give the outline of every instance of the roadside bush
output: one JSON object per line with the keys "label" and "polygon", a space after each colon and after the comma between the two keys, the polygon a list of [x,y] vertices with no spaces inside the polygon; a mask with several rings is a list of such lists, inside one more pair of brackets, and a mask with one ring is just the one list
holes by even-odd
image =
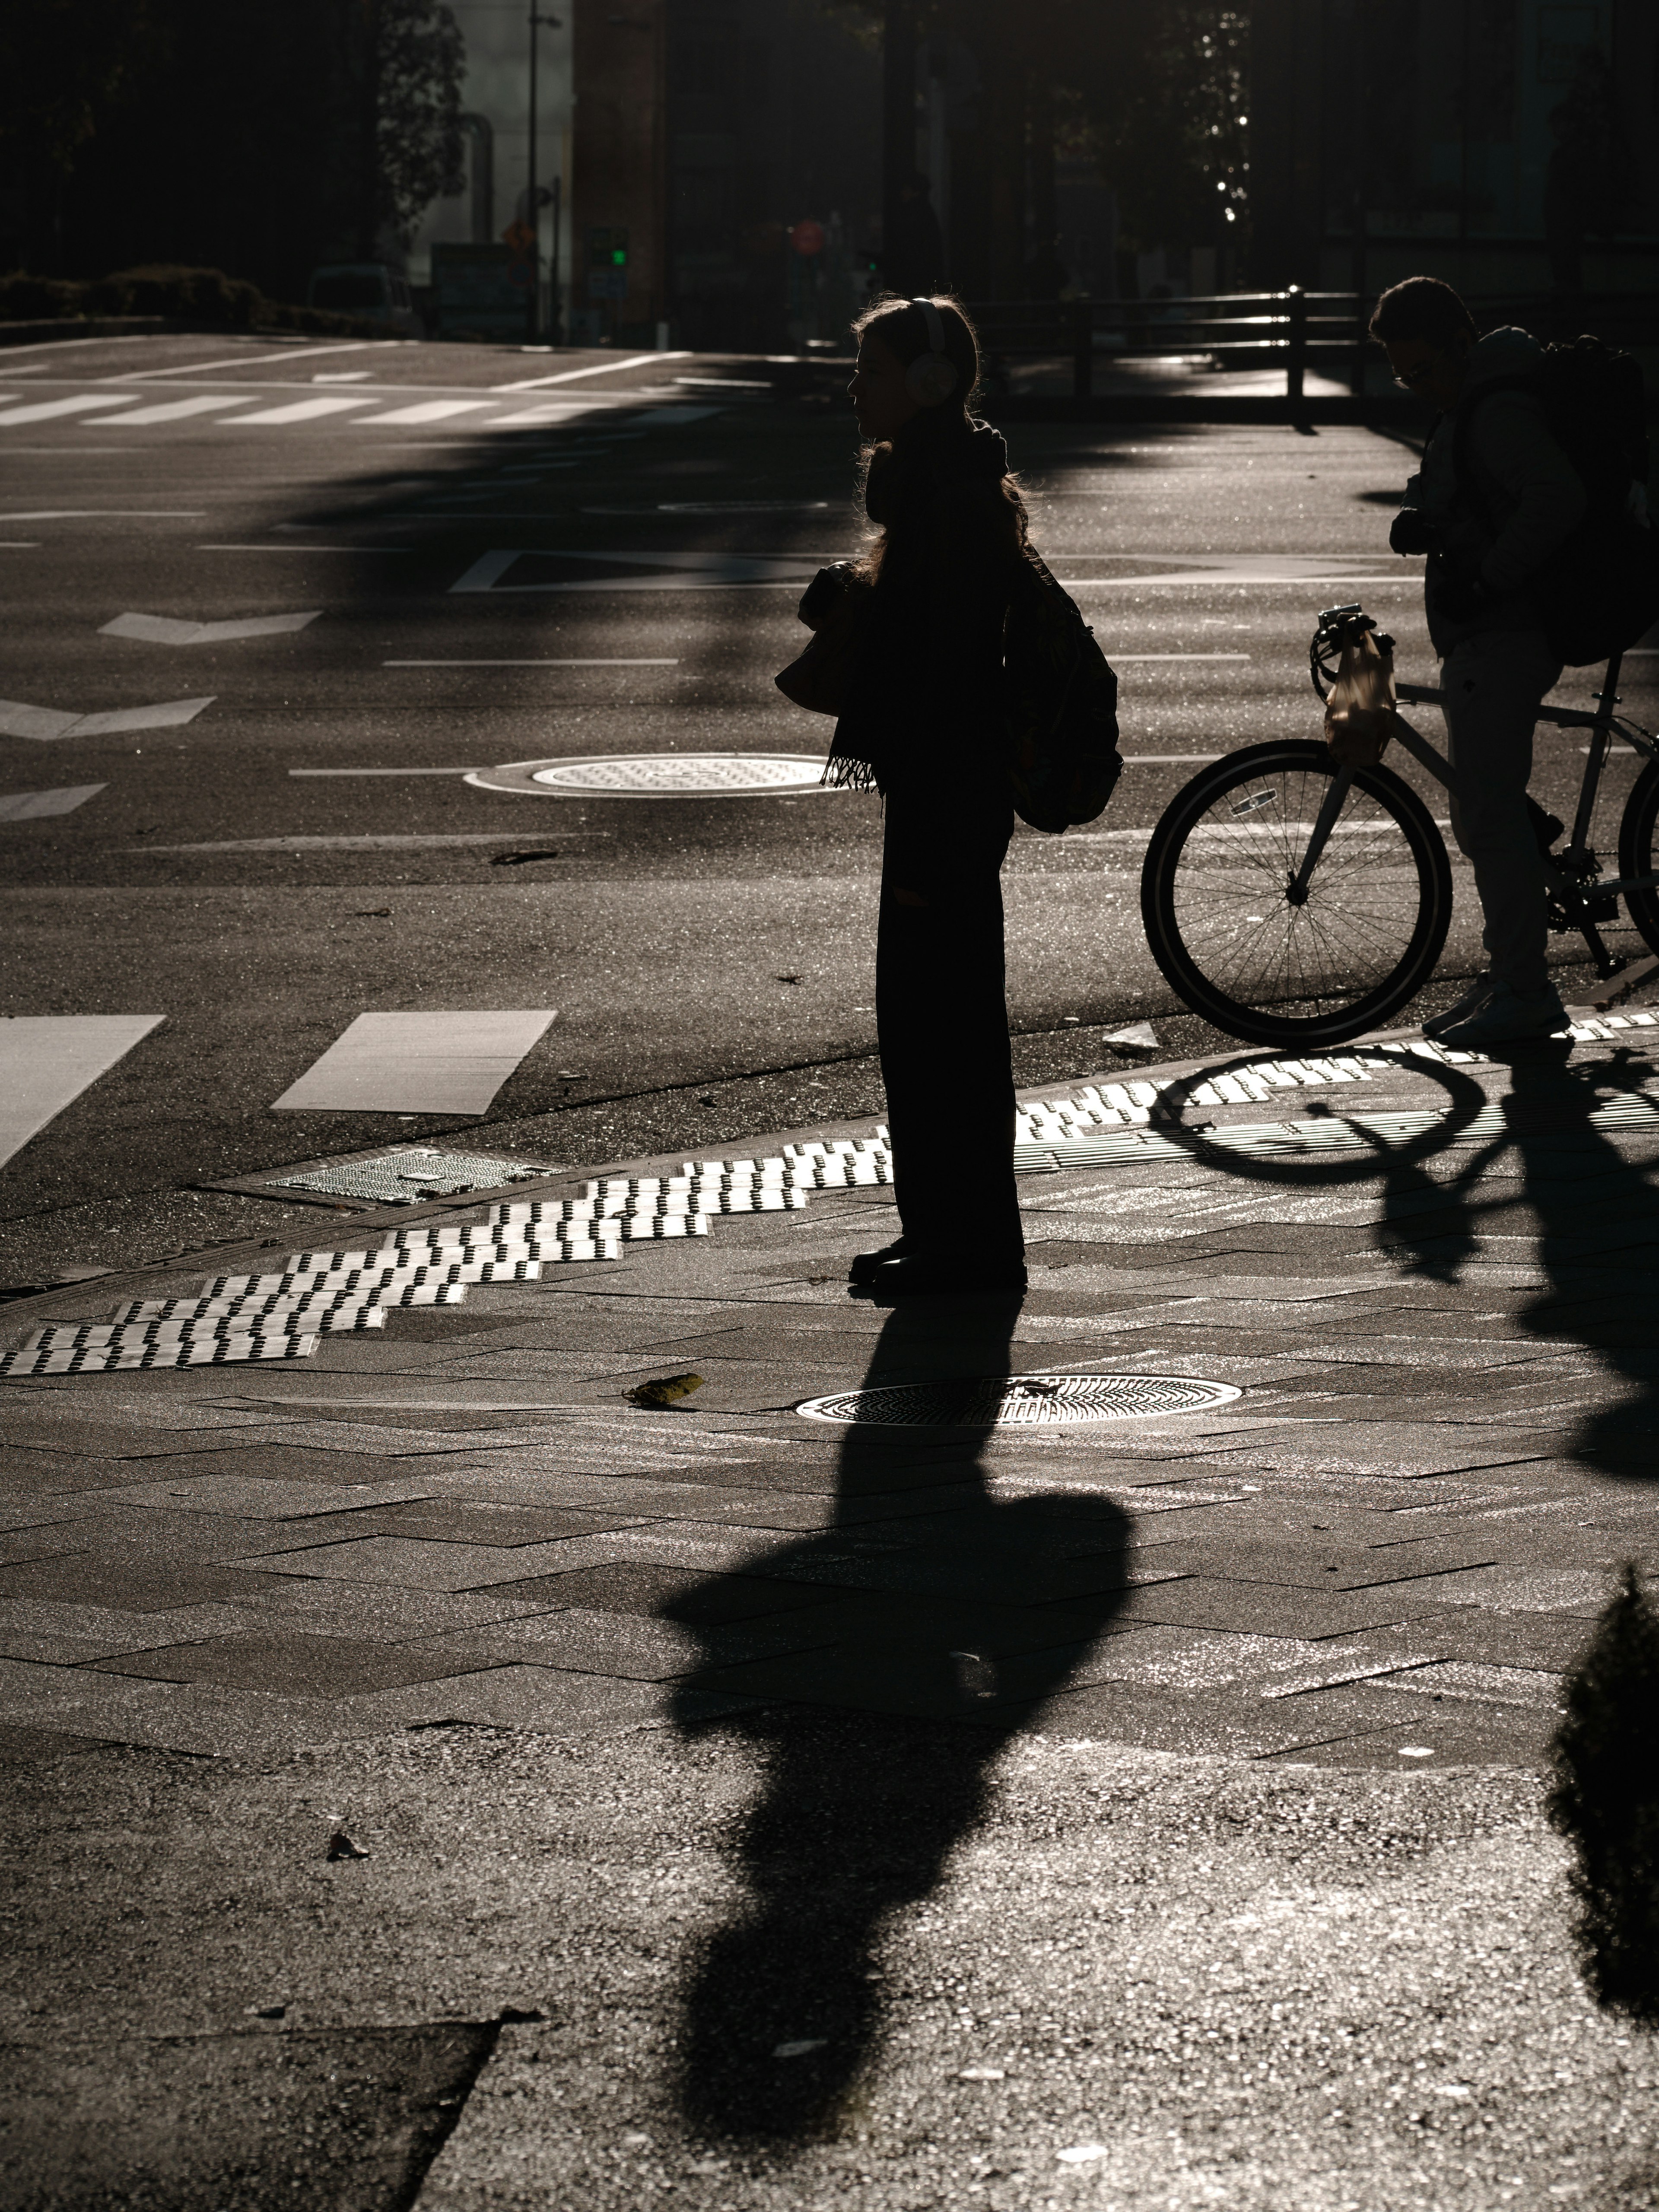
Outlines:
{"label": "roadside bush", "polygon": [[254,284],[214,270],[156,264],[119,271],[95,281],[42,278],[21,271],[0,276],[0,322],[100,317],[161,317],[202,328],[250,331],[258,329],[345,336],[384,336],[380,325],[323,310],[267,300]]}

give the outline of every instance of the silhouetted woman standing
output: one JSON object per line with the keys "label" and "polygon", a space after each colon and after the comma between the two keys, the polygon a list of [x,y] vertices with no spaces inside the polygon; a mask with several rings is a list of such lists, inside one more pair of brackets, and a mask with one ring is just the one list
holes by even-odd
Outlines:
{"label": "silhouetted woman standing", "polygon": [[1013,823],[1000,705],[1004,623],[1025,538],[1025,517],[1000,434],[967,413],[980,367],[973,331],[957,306],[945,298],[878,302],[856,326],[860,347],[850,390],[867,450],[866,511],[882,532],[865,565],[873,580],[859,664],[830,750],[830,780],[882,792],[884,834],[877,957],[876,1012],[902,1234],[894,1245],[855,1259],[849,1279],[878,1292],[955,1291],[1023,1287],[1024,1246],[1012,1165],[1014,1097],[1005,991],[1004,924],[1000,873]]}

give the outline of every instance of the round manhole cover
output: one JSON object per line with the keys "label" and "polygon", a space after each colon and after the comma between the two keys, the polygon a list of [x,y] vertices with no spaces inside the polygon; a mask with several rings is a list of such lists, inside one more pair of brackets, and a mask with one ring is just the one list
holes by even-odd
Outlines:
{"label": "round manhole cover", "polygon": [[1079,1424],[1201,1411],[1235,1400],[1242,1392],[1234,1386],[1191,1377],[1121,1373],[1027,1375],[892,1386],[840,1393],[800,1403],[794,1410],[806,1418],[854,1425],[988,1426]]}
{"label": "round manhole cover", "polygon": [[643,754],[525,762],[473,771],[465,780],[477,787],[540,796],[615,797],[703,796],[799,793],[823,788],[823,759],[775,755]]}

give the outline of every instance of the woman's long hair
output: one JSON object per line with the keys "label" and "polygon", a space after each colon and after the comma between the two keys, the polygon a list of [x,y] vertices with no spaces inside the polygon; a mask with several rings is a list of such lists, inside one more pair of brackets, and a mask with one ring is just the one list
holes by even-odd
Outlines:
{"label": "woman's long hair", "polygon": [[[945,355],[957,372],[956,388],[948,399],[921,410],[892,439],[870,444],[861,455],[866,511],[880,532],[865,553],[864,569],[873,580],[890,557],[927,558],[938,575],[960,571],[963,566],[996,565],[1018,555],[1026,540],[1025,510],[1019,486],[1000,452],[994,465],[986,447],[994,436],[969,412],[979,383],[980,359],[975,331],[960,301],[943,294],[930,296],[943,330]],[[889,295],[876,300],[852,326],[859,343],[874,337],[906,368],[933,349],[927,319],[914,301]]]}

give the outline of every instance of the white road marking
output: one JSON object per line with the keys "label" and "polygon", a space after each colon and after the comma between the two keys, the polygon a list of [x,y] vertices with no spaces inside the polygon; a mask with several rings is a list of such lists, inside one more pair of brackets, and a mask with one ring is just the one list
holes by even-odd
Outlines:
{"label": "white road marking", "polygon": [[46,420],[120,404],[118,397],[104,392],[9,408],[0,412],[0,424],[13,424]]}
{"label": "white road marking", "polygon": [[210,622],[191,622],[136,612],[124,613],[101,627],[98,634],[172,645],[190,645],[299,632],[319,617],[321,610],[277,616]]}
{"label": "white road marking", "polygon": [[521,666],[562,667],[595,666],[670,666],[680,665],[678,659],[394,659],[382,662],[387,667],[466,666],[471,667]]}
{"label": "white road marking", "polygon": [[153,424],[170,422],[246,404],[244,394],[237,393],[220,395],[200,395],[190,398],[152,404],[120,416],[106,416],[90,418],[86,427],[98,427],[118,422],[125,424]]}
{"label": "white road marking", "polygon": [[404,547],[373,545],[274,544],[215,544],[200,545],[193,550],[233,552],[318,554],[407,554],[416,549]]}
{"label": "white road marking", "polygon": [[28,1140],[167,1018],[158,1015],[15,1016],[0,1018],[0,1163],[11,1158]]}
{"label": "white road marking", "polygon": [[9,523],[59,519],[204,519],[208,510],[33,510],[9,512],[0,516],[0,520]]}
{"label": "white road marking", "polygon": [[1123,765],[1148,764],[1201,763],[1222,757],[1218,753],[1189,753],[1144,756],[1122,755]]}
{"label": "white road marking", "polygon": [[273,1103],[273,1110],[337,1110],[482,1114],[555,1018],[554,1009],[510,1012],[374,1012],[361,1014],[313,1066]]}
{"label": "white road marking", "polygon": [[1235,588],[1310,586],[1325,588],[1406,585],[1416,590],[1421,582],[1418,577],[1341,575],[1320,577],[1304,574],[1268,575],[1224,572],[1200,574],[1188,572],[1128,577],[1071,579],[1057,579],[1067,591],[1110,586],[1126,588],[1181,586],[1224,586]]}
{"label": "white road marking", "polygon": [[689,349],[680,349],[676,352],[644,354],[612,362],[605,362],[587,367],[491,387],[496,392],[514,392],[533,390],[568,382],[613,371],[620,371],[675,358],[689,358]]}
{"label": "white road marking", "polygon": [[13,702],[0,701],[0,734],[48,741],[73,736],[87,736],[186,724],[214,701],[211,696],[79,715]]}
{"label": "white road marking", "polygon": [[368,396],[359,393],[315,396],[286,404],[260,410],[220,422],[219,427],[238,428],[252,425],[280,425],[316,419],[375,404]]}
{"label": "white road marking", "polygon": [[101,783],[88,786],[61,787],[40,792],[27,792],[0,794],[0,821],[27,820],[70,813],[107,786]]}
{"label": "white road marking", "polygon": [[1164,663],[1219,661],[1234,662],[1249,661],[1253,656],[1244,653],[1214,652],[1211,653],[1117,653],[1112,656],[1113,666],[1131,663]]}
{"label": "white road marking", "polygon": [[0,540],[0,550],[40,550],[41,541],[19,541]]}
{"label": "white road marking", "polygon": [[708,377],[681,374],[672,378],[670,382],[676,386],[706,388],[769,392],[775,388],[774,380],[744,380],[720,377]]}
{"label": "white road marking", "polygon": [[406,424],[434,422],[464,413],[471,412],[492,404],[489,400],[433,400],[413,404],[390,412],[359,419],[365,424]]}
{"label": "white road marking", "polygon": [[824,500],[793,501],[758,500],[725,501],[662,501],[614,507],[583,507],[578,511],[585,514],[611,517],[634,517],[662,514],[703,514],[817,512],[828,509],[831,503]]}
{"label": "white road marking", "polygon": [[354,370],[349,371],[314,373],[312,380],[313,383],[348,382],[369,380],[374,374],[371,370]]}
{"label": "white road marking", "polygon": [[[449,833],[372,833],[285,836],[164,845],[146,844],[124,849],[130,853],[202,853],[238,851],[371,850],[495,844],[506,842],[514,832],[505,826],[495,832]],[[585,838],[609,836],[610,833],[583,830],[574,834]],[[453,771],[473,775],[479,770]],[[1150,830],[1138,834],[1150,836]]]}
{"label": "white road marking", "polygon": [[[652,590],[696,588],[735,582],[800,583],[809,580],[815,556],[749,557],[706,551],[638,551],[531,549],[495,549],[482,556],[450,589],[451,592]],[[587,561],[662,568],[678,573],[649,577],[602,578],[527,585],[502,584],[499,580],[518,561],[526,558]]]}
{"label": "white road marking", "polygon": [[127,372],[125,378],[109,380],[125,381],[141,378],[146,380],[167,376],[179,376],[222,368],[272,365],[347,350],[363,350],[372,345],[386,346],[394,341],[353,341],[331,343],[258,356],[244,356],[156,369]]}
{"label": "white road marking", "polygon": [[464,775],[476,772],[470,767],[326,767],[290,769],[287,773],[292,777],[335,777],[429,775]]}
{"label": "white road marking", "polygon": [[478,427],[492,429],[528,426],[562,427],[579,422],[592,422],[603,415],[615,413],[615,407],[588,403],[580,406],[574,404],[563,405],[550,404],[514,411],[493,417],[489,423]]}

